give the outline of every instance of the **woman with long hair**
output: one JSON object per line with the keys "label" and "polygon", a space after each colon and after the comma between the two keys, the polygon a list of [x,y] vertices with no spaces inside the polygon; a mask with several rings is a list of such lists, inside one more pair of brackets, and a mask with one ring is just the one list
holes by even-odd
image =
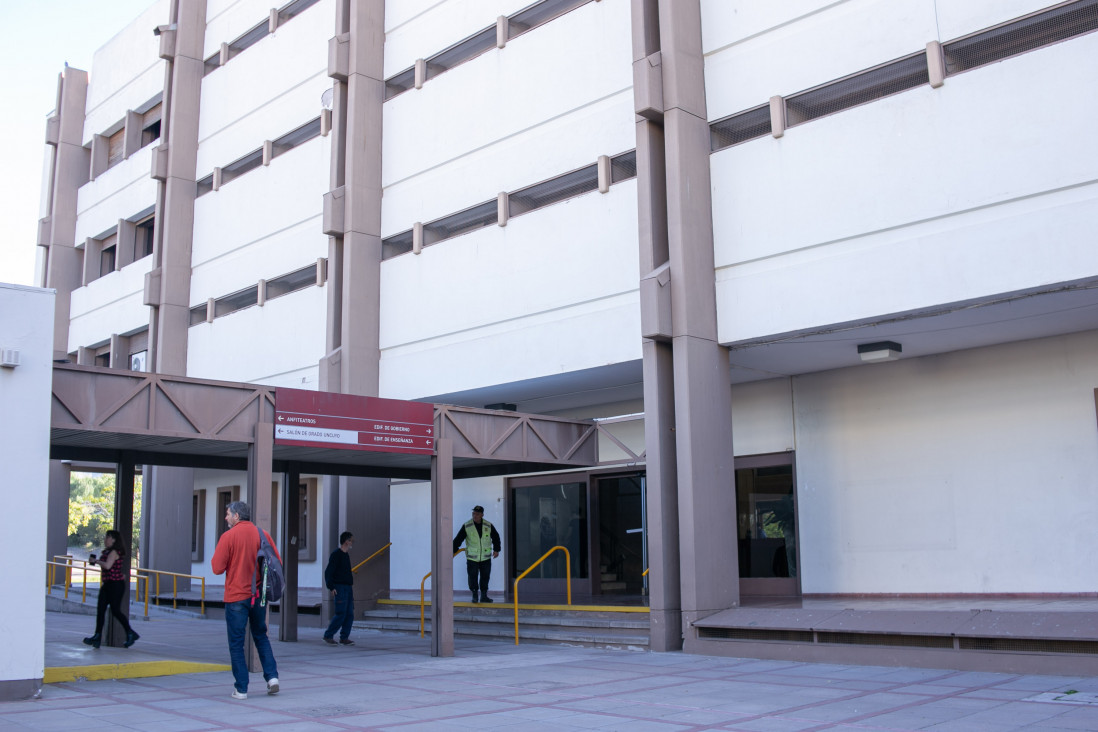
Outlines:
{"label": "woman with long hair", "polygon": [[126,616],[121,612],[121,603],[128,580],[124,575],[126,548],[120,532],[112,529],[105,532],[104,547],[98,558],[94,553],[89,556],[89,564],[98,565],[101,570],[101,581],[97,607],[97,616],[95,632],[92,636],[83,639],[84,643],[98,649],[101,643],[101,636],[108,605],[115,617],[126,631],[126,639],[123,645],[128,648],[140,637],[131,627]]}

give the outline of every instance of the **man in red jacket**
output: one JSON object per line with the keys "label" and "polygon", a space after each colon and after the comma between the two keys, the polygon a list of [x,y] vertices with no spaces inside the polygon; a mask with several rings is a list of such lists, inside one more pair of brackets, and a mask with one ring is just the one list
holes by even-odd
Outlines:
{"label": "man in red jacket", "polygon": [[[250,520],[250,510],[246,502],[236,501],[229,504],[225,517],[229,529],[220,537],[212,559],[213,574],[226,574],[224,598],[231,664],[236,686],[231,696],[235,699],[246,699],[249,680],[248,667],[244,651],[245,629],[250,624],[252,637],[261,662],[268,694],[277,694],[279,690],[277,666],[267,634],[266,608],[259,605],[256,587],[256,573],[257,555],[260,545],[259,530]],[[274,543],[267,534],[272,547]]]}

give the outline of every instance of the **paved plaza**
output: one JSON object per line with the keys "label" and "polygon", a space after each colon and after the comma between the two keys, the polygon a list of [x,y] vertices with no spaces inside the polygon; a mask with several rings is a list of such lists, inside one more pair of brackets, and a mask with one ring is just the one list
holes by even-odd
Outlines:
{"label": "paved plaza", "polygon": [[[274,642],[282,693],[268,697],[260,674],[253,674],[247,701],[233,700],[223,621],[164,616],[134,625],[143,638],[131,649],[89,648],[79,641],[93,629],[91,616],[47,614],[47,674],[70,673],[77,680],[46,684],[39,700],[0,703],[0,729],[71,730],[127,729],[178,732],[185,730],[464,730],[627,730],[634,732],[714,729],[768,731],[833,730],[1098,730],[1098,678],[1064,677],[801,663],[608,650],[458,639],[454,658],[430,658],[429,639],[374,631],[354,631],[352,648],[322,644],[320,628],[300,628],[298,643]],[[126,678],[80,680],[104,674]]]}

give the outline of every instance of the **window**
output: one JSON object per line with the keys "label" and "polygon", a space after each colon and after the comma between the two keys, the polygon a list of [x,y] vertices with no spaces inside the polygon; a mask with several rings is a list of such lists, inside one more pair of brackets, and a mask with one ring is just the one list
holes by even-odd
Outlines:
{"label": "window", "polygon": [[229,504],[240,499],[239,498],[240,485],[217,488],[217,514],[215,518],[215,525],[218,527],[216,533],[218,540],[228,528],[227,524],[224,518]]}
{"label": "window", "polygon": [[772,134],[772,124],[769,103],[731,116],[714,122],[710,126],[711,151],[716,151],[750,140]]}
{"label": "window", "polygon": [[788,125],[792,126],[877,100],[930,82],[925,51],[821,86],[789,97],[785,100]]}
{"label": "window", "polygon": [[636,177],[637,172],[636,149],[620,154],[611,158],[611,183],[613,184]]}
{"label": "window", "polygon": [[191,547],[191,562],[202,562],[204,555],[205,500],[206,490],[193,491],[192,500]]}
{"label": "window", "polygon": [[98,277],[102,277],[114,271],[116,267],[116,251],[117,233],[112,235],[103,240],[101,245],[99,259],[100,264]]}
{"label": "window", "polygon": [[304,125],[281,137],[273,141],[273,146],[272,157],[277,157],[282,154],[307,141],[320,136],[321,126],[320,118],[318,117]]}
{"label": "window", "polygon": [[302,481],[298,487],[298,508],[299,514],[298,537],[299,561],[312,561],[316,559],[316,525],[315,508],[317,504],[317,478],[309,478]]}
{"label": "window", "polygon": [[597,165],[590,165],[559,177],[534,185],[511,194],[510,199],[510,215],[515,216],[588,192],[598,189],[598,176]]}
{"label": "window", "polygon": [[787,592],[773,592],[769,594],[796,594],[796,577],[799,572],[797,545],[797,522],[792,453],[735,458],[736,507],[739,571],[740,580],[785,580],[790,586]]}
{"label": "window", "polygon": [[97,353],[94,358],[94,365],[103,368],[109,368],[111,356],[109,348],[104,352]]}
{"label": "window", "polygon": [[316,285],[317,277],[315,264],[286,275],[268,281],[266,299],[270,300],[295,291]]}
{"label": "window", "polygon": [[213,178],[212,173],[197,181],[196,198],[204,195],[207,193],[212,192],[213,188]]}
{"label": "window", "polygon": [[222,171],[221,184],[223,185],[236,178],[252,170],[261,166],[263,161],[263,154],[262,149],[257,149],[224,167]]}
{"label": "window", "polygon": [[155,216],[150,216],[136,223],[133,258],[136,261],[152,254],[153,250],[155,221]]}
{"label": "window", "polygon": [[161,124],[162,104],[158,103],[143,115],[141,138],[141,148],[160,138],[161,134]]}
{"label": "window", "polygon": [[232,294],[215,300],[214,317],[219,317],[256,305],[258,301],[258,286],[253,286]]}
{"label": "window", "polygon": [[207,305],[205,303],[192,307],[189,311],[189,325],[192,326],[207,322]]}
{"label": "window", "polygon": [[424,225],[424,245],[432,244],[489,226],[494,225],[498,222],[497,202],[492,200]]}
{"label": "window", "polygon": [[107,143],[108,147],[107,162],[107,168],[112,167],[123,160],[124,152],[125,129],[123,128],[109,136]]}

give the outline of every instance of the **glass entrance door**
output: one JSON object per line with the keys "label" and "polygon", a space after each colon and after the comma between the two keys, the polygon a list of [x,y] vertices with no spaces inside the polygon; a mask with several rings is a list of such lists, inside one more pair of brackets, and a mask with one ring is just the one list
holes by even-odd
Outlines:
{"label": "glass entrance door", "polygon": [[[510,575],[511,581],[525,571],[554,546],[564,546],[569,552],[573,595],[589,595],[591,591],[591,577],[589,567],[588,487],[586,474],[514,479],[510,481],[511,493],[510,531],[513,562]],[[558,549],[519,583],[520,602],[529,601],[563,602],[566,595],[566,555]]]}
{"label": "glass entrance door", "polygon": [[736,494],[740,595],[795,596],[800,594],[796,506],[792,453],[770,456],[754,456],[736,459]]}

